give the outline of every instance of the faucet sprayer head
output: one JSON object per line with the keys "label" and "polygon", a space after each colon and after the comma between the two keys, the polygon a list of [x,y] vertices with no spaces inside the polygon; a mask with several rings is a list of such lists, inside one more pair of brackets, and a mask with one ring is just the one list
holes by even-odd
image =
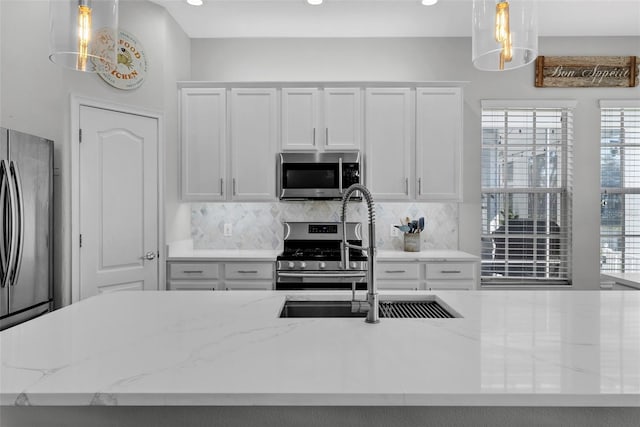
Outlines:
{"label": "faucet sprayer head", "polygon": [[360,184],[354,184],[347,188],[347,189],[343,195],[341,205],[341,212],[340,221],[344,222],[346,218],[346,209],[347,203],[352,194],[356,191],[360,191],[364,198],[368,208],[368,218],[370,224],[375,224],[375,210],[373,197],[371,193],[364,185]]}

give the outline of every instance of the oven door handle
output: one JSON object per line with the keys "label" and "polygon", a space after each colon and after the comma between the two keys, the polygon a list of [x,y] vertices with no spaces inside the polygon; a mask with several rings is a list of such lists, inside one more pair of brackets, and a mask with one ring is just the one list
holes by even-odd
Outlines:
{"label": "oven door handle", "polygon": [[301,273],[281,272],[277,272],[278,276],[285,277],[308,278],[357,278],[366,277],[366,272],[340,273]]}

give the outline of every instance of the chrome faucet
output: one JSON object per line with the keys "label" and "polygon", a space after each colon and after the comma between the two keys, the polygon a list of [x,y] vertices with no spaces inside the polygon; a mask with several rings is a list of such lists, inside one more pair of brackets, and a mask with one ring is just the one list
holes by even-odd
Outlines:
{"label": "chrome faucet", "polygon": [[[352,248],[366,251],[368,256],[367,277],[367,297],[365,302],[368,307],[366,319],[366,323],[379,323],[379,302],[374,273],[376,263],[375,232],[375,213],[373,197],[368,189],[364,186],[360,184],[352,184],[345,192],[342,198],[340,220],[342,224],[341,258],[342,268],[348,270],[350,265],[349,260],[349,249]],[[346,210],[347,204],[352,194],[356,191],[360,191],[367,204],[368,210],[368,248],[352,244],[347,242],[346,217]],[[352,302],[357,302],[354,297]]]}

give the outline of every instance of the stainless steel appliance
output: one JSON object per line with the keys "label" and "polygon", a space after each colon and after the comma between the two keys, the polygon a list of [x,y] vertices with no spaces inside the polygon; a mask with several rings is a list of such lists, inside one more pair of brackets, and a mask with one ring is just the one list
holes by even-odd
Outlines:
{"label": "stainless steel appliance", "polygon": [[[354,282],[357,290],[367,290],[367,273],[368,257],[362,250],[353,248],[349,251],[349,270],[343,269],[341,263],[341,252],[340,248],[343,232],[342,224],[333,222],[289,222],[284,224],[284,249],[282,254],[277,257],[276,268],[276,290],[351,290]],[[346,226],[347,240],[350,244],[361,246],[362,242],[361,231],[362,227],[360,223],[348,222]]]}
{"label": "stainless steel appliance", "polygon": [[53,145],[52,141],[0,127],[0,306],[0,330],[4,329],[43,314],[51,310],[53,298],[52,285],[52,253],[51,249],[52,211],[52,181]]}
{"label": "stainless steel appliance", "polygon": [[[330,199],[335,200],[341,199],[346,189],[353,184],[361,183],[361,157],[359,152],[330,152],[326,153],[283,153],[279,154],[278,177],[278,193],[281,200]],[[351,199],[359,199],[361,195],[357,194]]]}

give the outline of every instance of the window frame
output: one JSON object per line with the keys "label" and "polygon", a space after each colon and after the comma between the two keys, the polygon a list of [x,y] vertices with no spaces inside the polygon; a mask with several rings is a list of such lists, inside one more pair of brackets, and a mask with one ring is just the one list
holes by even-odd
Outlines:
{"label": "window frame", "polygon": [[[640,233],[627,233],[628,216],[634,217],[626,210],[627,196],[632,195],[640,195],[640,184],[633,186],[626,186],[626,164],[625,160],[627,147],[640,150],[640,100],[600,100],[599,104],[600,110],[600,195],[601,205],[599,239],[600,243],[600,274],[615,273],[640,272],[640,264],[635,267],[629,267],[628,256],[633,255],[640,257],[640,249],[628,251],[626,242],[629,237],[640,239]],[[619,186],[604,186],[603,166],[605,148],[609,149],[614,148],[619,150],[620,165]],[[620,233],[603,233],[603,221],[605,214],[604,210],[610,196],[618,196],[620,209],[622,213]],[[602,244],[605,240],[618,239],[622,240],[620,255],[620,263],[606,262],[615,257],[608,257]],[[627,111],[634,111],[631,115],[635,119],[631,128],[635,130],[634,139],[639,142],[626,143],[626,135],[629,128],[624,125],[624,116]],[[604,135],[605,131],[610,131],[619,129],[620,139],[618,143],[604,143],[605,139]],[[610,118],[615,115],[617,109],[620,114],[620,127],[610,126]],[[640,226],[640,219],[633,225]],[[614,267],[606,269],[604,264]]]}
{"label": "window frame", "polygon": [[[508,113],[520,111],[534,114],[532,132],[547,128],[536,126],[536,112],[554,110],[559,114],[560,120],[558,124],[561,130],[560,144],[536,143],[536,135],[521,145],[524,150],[530,150],[530,156],[537,159],[539,147],[558,147],[561,158],[557,167],[562,172],[557,175],[557,185],[540,186],[537,181],[529,181],[526,186],[509,187],[505,177],[500,177],[501,183],[494,182],[497,187],[484,187],[484,175],[481,181],[481,234],[483,250],[481,261],[487,268],[481,268],[481,287],[501,286],[514,286],[518,287],[533,286],[571,286],[572,275],[571,266],[572,175],[573,113],[577,102],[573,100],[483,100],[481,114],[481,174],[485,173],[484,152],[485,148],[498,148],[498,144],[485,144],[485,130],[490,128],[485,126],[485,113],[494,110],[502,111],[505,115],[504,129],[510,127]],[[496,258],[497,248],[495,235],[488,225],[489,207],[486,197],[494,196],[512,197],[514,193],[526,196],[528,209],[533,211],[531,220],[533,232],[522,234],[508,234],[508,226],[509,220],[505,221],[504,259]],[[517,254],[518,244],[524,238],[531,239],[533,260],[529,271],[520,266],[522,275],[516,273],[502,277],[488,274],[496,265],[504,264],[504,270],[508,272],[509,261],[507,240],[510,236],[514,239],[512,251]],[[543,203],[549,213],[550,196],[555,196],[555,203],[559,205],[557,210],[561,219],[560,224],[551,225],[553,215],[538,216],[537,199],[538,195],[547,195],[547,199]],[[549,257],[549,246],[558,248],[560,261],[556,262]],[[543,260],[538,259],[539,245],[541,240],[546,247]],[[486,245],[489,240],[492,245],[491,259],[487,259]],[[559,230],[557,240],[552,231],[554,226]],[[555,263],[559,273],[552,272],[550,267]],[[555,151],[543,150],[546,158]],[[519,258],[513,258],[511,265],[518,265]],[[502,161],[502,166],[507,170],[508,162]],[[544,173],[549,176],[549,162]],[[513,147],[505,144],[505,153],[509,152],[508,147]],[[534,160],[536,170],[540,165]],[[540,230],[540,220],[545,222]]]}

